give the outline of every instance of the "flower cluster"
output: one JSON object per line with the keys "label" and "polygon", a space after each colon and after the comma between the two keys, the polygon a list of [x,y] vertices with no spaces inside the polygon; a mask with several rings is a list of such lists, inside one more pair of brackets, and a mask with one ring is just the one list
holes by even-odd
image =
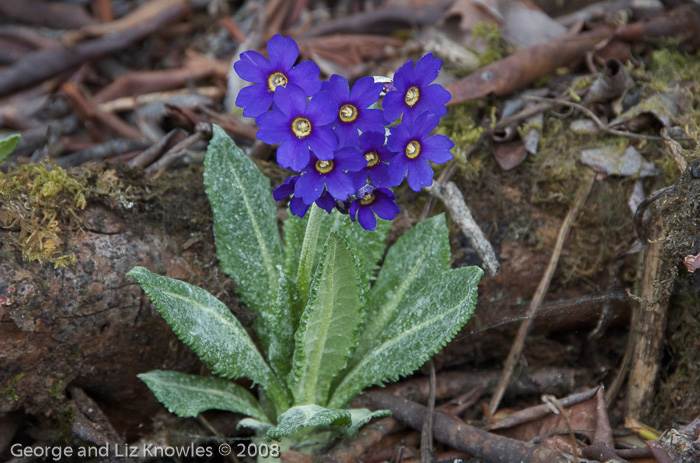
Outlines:
{"label": "flower cluster", "polygon": [[[441,86],[433,83],[441,68],[441,60],[428,53],[415,63],[410,59],[397,70],[391,83],[385,86],[371,77],[359,78],[351,88],[345,77],[334,75],[322,83],[319,78],[320,69],[308,60],[295,65],[300,51],[293,39],[275,35],[267,44],[268,58],[255,51],[245,51],[233,66],[239,76],[253,84],[241,90],[236,101],[245,116],[255,117],[259,127],[257,139],[270,144],[278,144],[277,161],[281,167],[297,172],[276,189],[273,194],[276,201],[291,195],[290,211],[302,218],[313,203],[330,213],[334,207],[347,212],[367,230],[376,229],[376,216],[391,221],[399,211],[392,188],[401,184],[406,177],[409,188],[416,191],[433,183],[433,170],[429,163],[442,164],[453,158],[450,149],[455,145],[447,136],[431,134],[445,113],[450,94]],[[376,108],[382,95],[383,110]]]}

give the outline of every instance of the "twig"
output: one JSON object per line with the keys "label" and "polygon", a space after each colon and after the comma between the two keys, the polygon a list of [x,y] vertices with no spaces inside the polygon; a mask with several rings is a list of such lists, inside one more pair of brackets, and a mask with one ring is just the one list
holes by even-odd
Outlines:
{"label": "twig", "polygon": [[[488,463],[509,463],[513,462],[530,463],[563,463],[568,461],[562,453],[554,450],[494,434],[478,429],[452,417],[436,412],[433,417],[434,423],[434,438],[458,450],[466,452]],[[421,429],[427,413],[427,408],[414,402],[381,392],[371,392],[366,395],[377,409],[390,409],[395,418],[404,422],[414,429]]]}
{"label": "twig", "polygon": [[522,96],[522,100],[527,100],[541,102],[548,102],[556,105],[565,106],[579,110],[592,120],[600,131],[612,135],[633,138],[655,141],[664,141],[663,137],[638,134],[630,132],[613,129],[604,124],[593,111],[580,104],[565,100],[553,98],[547,98],[532,96]]}
{"label": "twig", "polygon": [[435,410],[436,378],[434,361],[431,358],[429,362],[430,378],[429,383],[430,387],[428,405],[428,412],[426,415],[421,432],[421,463],[431,463],[433,455],[433,418]]}
{"label": "twig", "polygon": [[147,144],[142,141],[121,138],[111,140],[84,150],[78,151],[68,155],[56,159],[56,165],[63,167],[70,167],[79,165],[90,161],[94,161],[98,162],[113,156],[146,148]]}
{"label": "twig", "polygon": [[521,324],[515,340],[511,348],[501,379],[489,405],[489,411],[493,414],[497,409],[513,374],[516,365],[521,355],[525,340],[533,322],[534,316],[541,304],[552,280],[566,237],[573,223],[591,190],[595,177],[592,173],[588,173],[586,178],[580,188],[574,203],[569,211],[560,228],[552,255],[548,265],[528,309],[527,318]]}
{"label": "twig", "polygon": [[[488,426],[487,430],[494,430],[510,428],[520,424],[537,420],[552,414],[552,408],[546,404],[535,406],[513,413],[502,419]],[[598,387],[573,394],[558,400],[562,407],[569,407],[590,400],[596,394],[599,389]]]}
{"label": "twig", "polygon": [[570,418],[563,404],[554,396],[550,394],[546,394],[542,396],[543,401],[551,408],[554,413],[563,417],[568,430],[572,448],[572,452],[574,463],[579,463],[578,456],[578,446]]}
{"label": "twig", "polygon": [[179,134],[185,134],[185,131],[181,129],[173,129],[156,143],[149,148],[143,151],[127,164],[131,167],[135,167],[144,168],[158,159],[175,136]]}
{"label": "twig", "polygon": [[426,187],[426,191],[442,200],[446,207],[450,212],[452,218],[460,227],[466,236],[470,244],[475,250],[483,262],[486,272],[490,275],[497,275],[500,271],[500,264],[493,248],[474,219],[466,203],[462,194],[453,182],[448,182],[444,184],[436,182],[433,186]]}
{"label": "twig", "polygon": [[680,173],[684,173],[688,166],[688,163],[682,153],[683,149],[681,145],[675,140],[670,137],[668,133],[668,128],[664,127],[661,131],[662,139],[663,137],[664,142],[669,149],[672,157],[676,163],[678,167]]}
{"label": "twig", "polygon": [[608,463],[608,462],[619,463],[629,463],[613,450],[601,442],[582,448],[582,455],[588,459]]}
{"label": "twig", "polygon": [[[544,390],[561,395],[569,394],[575,384],[580,384],[581,380],[591,376],[590,371],[585,369],[551,368],[530,368],[525,370],[509,390],[509,393],[521,395],[540,395]],[[495,388],[500,375],[500,371],[488,371],[468,372],[454,371],[442,372],[436,379],[436,400],[443,400],[451,398],[463,391],[478,388],[489,390]],[[429,396],[429,378],[423,377],[410,379],[387,386],[383,391],[415,401],[425,402]]]}
{"label": "twig", "polygon": [[19,60],[11,67],[0,74],[0,95],[6,95],[37,84],[55,75],[79,65],[85,62],[105,56],[127,47],[151,34],[166,24],[176,20],[183,16],[187,10],[187,6],[183,3],[178,3],[170,7],[157,16],[141,23],[131,29],[109,35],[98,39],[86,41],[73,46],[66,46],[29,53]]}
{"label": "twig", "polygon": [[[205,418],[203,414],[199,413],[196,417],[197,421],[213,435],[219,439],[223,439],[223,437],[217,429]],[[238,459],[235,452],[228,454],[226,459],[234,463],[239,463]]]}
{"label": "twig", "polygon": [[353,463],[363,456],[369,448],[381,440],[382,438],[403,428],[403,424],[391,417],[386,417],[364,426],[360,431],[355,439],[344,444],[340,445],[329,454],[318,459],[318,463]]}

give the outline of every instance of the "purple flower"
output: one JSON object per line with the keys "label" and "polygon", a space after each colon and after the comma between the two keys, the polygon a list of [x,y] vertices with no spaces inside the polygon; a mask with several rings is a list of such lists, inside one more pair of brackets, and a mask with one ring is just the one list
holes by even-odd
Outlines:
{"label": "purple flower", "polygon": [[356,193],[351,176],[344,171],[356,171],[364,167],[366,163],[357,147],[345,147],[337,152],[332,160],[319,159],[312,151],[309,162],[301,176],[296,183],[294,191],[296,196],[301,197],[306,204],[310,204],[318,199],[326,189],[334,199],[343,201],[347,199],[348,195]]}
{"label": "purple flower", "polygon": [[389,172],[392,185],[399,185],[407,174],[408,186],[415,191],[420,191],[422,186],[431,186],[433,179],[433,171],[428,161],[438,164],[444,163],[452,159],[453,155],[449,151],[455,144],[445,135],[437,135],[429,136],[439,123],[439,116],[431,112],[425,112],[415,119],[408,117],[400,124],[392,129],[387,141],[387,146],[390,151],[397,153],[389,162]]}
{"label": "purple flower", "polygon": [[241,54],[240,60],[234,63],[234,69],[241,78],[254,84],[242,89],[237,96],[236,105],[243,108],[243,116],[256,117],[269,109],[273,101],[273,96],[277,88],[295,86],[301,89],[305,96],[311,96],[319,91],[321,84],[319,78],[320,70],[316,64],[310,61],[305,61],[293,66],[299,55],[299,48],[293,39],[276,34],[268,42],[267,46],[269,61],[256,51],[247,51]]}
{"label": "purple flower", "polygon": [[376,223],[375,213],[381,218],[387,220],[393,220],[395,216],[400,210],[395,201],[397,199],[391,190],[383,188],[375,189],[368,185],[358,192],[358,198],[351,203],[349,213],[351,218],[354,222],[356,215],[360,224],[364,229],[372,231],[376,229]]}
{"label": "purple flower", "polygon": [[438,84],[431,84],[438,76],[442,63],[439,58],[433,58],[431,52],[419,59],[415,66],[412,60],[406,62],[394,73],[394,85],[397,90],[388,92],[383,99],[384,117],[389,122],[394,122],[402,113],[417,117],[421,112],[430,111],[439,116],[445,115],[447,111],[445,106],[451,97],[450,93]]}
{"label": "purple flower", "polygon": [[384,133],[374,132],[362,132],[359,138],[359,145],[363,156],[366,161],[366,166],[352,174],[354,183],[357,190],[364,186],[369,176],[372,184],[375,188],[392,187],[389,172],[389,166],[385,163],[390,160],[393,155],[384,145],[385,137]]}
{"label": "purple flower", "polygon": [[277,151],[277,162],[281,167],[300,172],[309,162],[311,149],[315,154],[316,158],[327,161],[333,159],[334,151],[337,147],[337,138],[330,125],[335,118],[338,110],[338,104],[325,92],[317,93],[308,103],[304,92],[296,86],[291,86],[287,88],[280,88],[275,92],[273,109],[262,114],[255,119],[259,127],[257,138],[262,141],[269,144],[281,143]]}
{"label": "purple flower", "polygon": [[[281,200],[288,196],[293,195],[296,183],[301,176],[289,176],[283,183],[273,190],[273,198],[277,201]],[[289,207],[292,214],[301,218],[305,215],[311,205],[304,203],[300,197],[295,195],[290,199]],[[335,205],[335,201],[331,195],[325,190],[318,200],[316,200],[316,204],[323,209],[330,213]]]}
{"label": "purple flower", "polygon": [[372,104],[376,103],[383,89],[383,84],[374,82],[373,77],[364,77],[356,81],[351,91],[348,82],[344,77],[337,75],[332,75],[328,81],[322,83],[321,90],[329,92],[338,104],[339,108],[336,119],[333,123],[341,145],[357,144],[358,131],[382,130],[385,124],[382,111],[378,109],[368,109]]}

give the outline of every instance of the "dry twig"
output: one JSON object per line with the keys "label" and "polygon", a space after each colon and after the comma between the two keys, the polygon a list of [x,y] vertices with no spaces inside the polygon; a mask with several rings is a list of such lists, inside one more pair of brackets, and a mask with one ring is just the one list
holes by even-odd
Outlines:
{"label": "dry twig", "polygon": [[527,317],[521,324],[516,338],[510,351],[501,379],[489,405],[489,409],[492,414],[496,411],[513,374],[516,364],[521,355],[525,340],[533,322],[534,316],[541,304],[552,280],[566,237],[573,223],[589,194],[596,176],[589,173],[580,188],[576,198],[559,231],[553,252],[548,265],[528,309]]}

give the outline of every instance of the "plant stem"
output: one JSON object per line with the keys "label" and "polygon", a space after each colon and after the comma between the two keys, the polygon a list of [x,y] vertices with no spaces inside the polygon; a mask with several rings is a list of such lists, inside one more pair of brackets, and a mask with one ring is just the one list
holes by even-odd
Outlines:
{"label": "plant stem", "polygon": [[318,237],[322,218],[323,210],[315,204],[312,204],[311,211],[306,228],[299,261],[299,265],[297,273],[297,284],[301,293],[303,300],[306,301],[311,281],[311,274],[318,244]]}

